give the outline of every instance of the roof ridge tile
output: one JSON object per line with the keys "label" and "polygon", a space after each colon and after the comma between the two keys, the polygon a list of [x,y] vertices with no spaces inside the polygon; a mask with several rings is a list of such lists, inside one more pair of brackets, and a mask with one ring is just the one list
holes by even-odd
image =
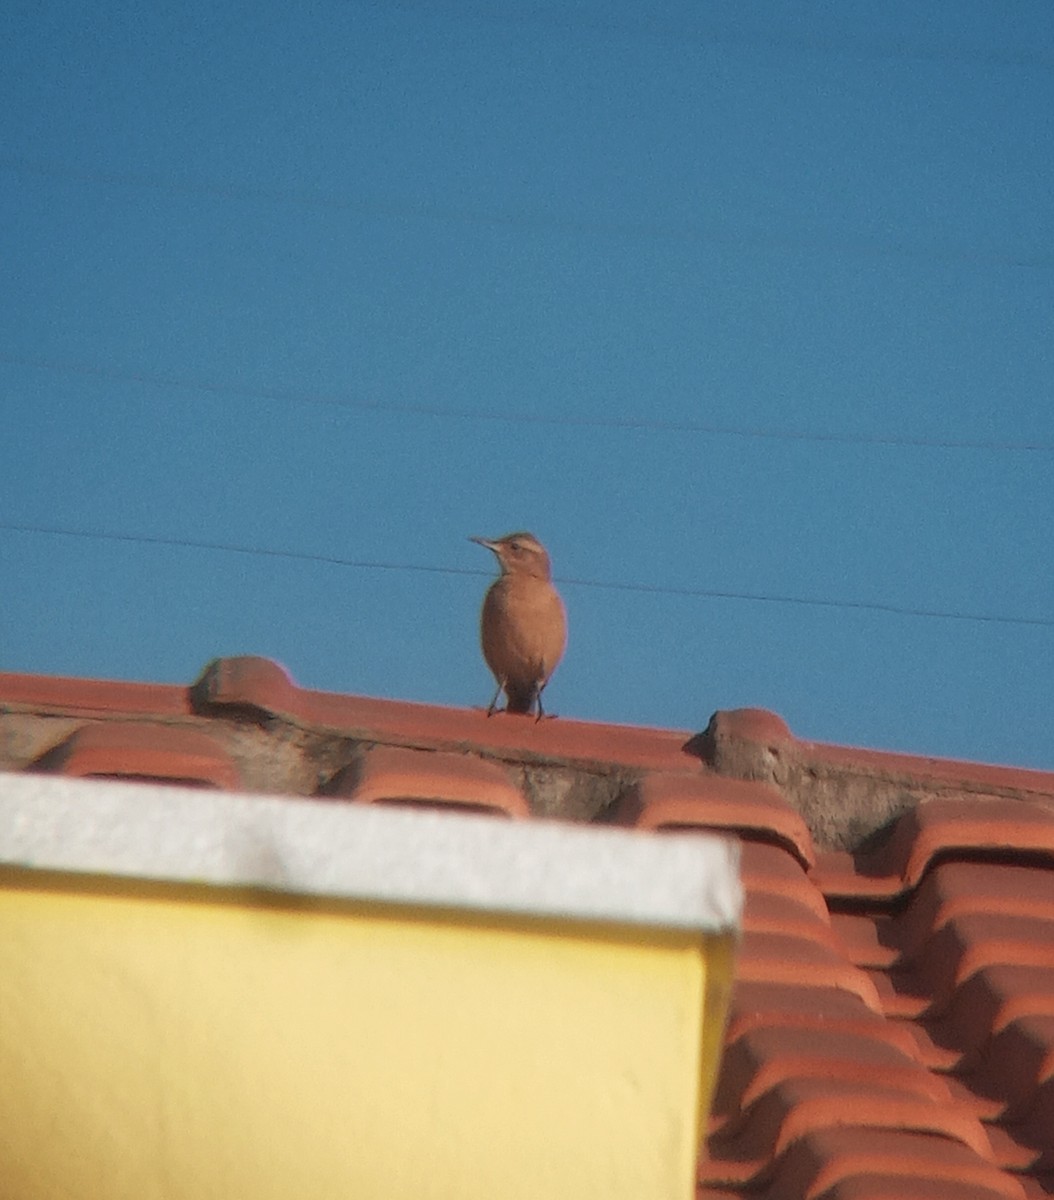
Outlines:
{"label": "roof ridge tile", "polygon": [[698,737],[700,754],[722,774],[768,779],[781,760],[793,756],[808,762],[814,770],[823,768],[878,778],[928,784],[931,789],[942,791],[976,790],[993,794],[1032,793],[1054,800],[1054,772],[891,751],[838,745],[797,738],[780,715],[758,707],[715,711],[707,728]]}
{"label": "roof ridge tile", "polygon": [[123,716],[137,717],[193,715],[187,686],[116,680],[0,672],[0,711],[21,711],[64,714],[90,717]]}
{"label": "roof ridge tile", "polygon": [[551,717],[538,722],[532,717],[498,713],[490,718],[483,708],[460,708],[367,697],[300,688],[286,670],[271,659],[253,656],[212,659],[191,689],[195,711],[204,716],[255,712],[282,719],[300,727],[426,749],[475,750],[531,762],[616,766],[639,770],[684,769],[698,762],[686,745],[689,733],[636,726],[623,726]]}

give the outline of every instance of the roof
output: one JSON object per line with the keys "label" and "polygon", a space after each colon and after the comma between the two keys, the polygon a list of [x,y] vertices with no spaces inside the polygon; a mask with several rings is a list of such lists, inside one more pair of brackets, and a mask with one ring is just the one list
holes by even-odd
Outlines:
{"label": "roof", "polygon": [[552,817],[661,831],[719,831],[740,838],[746,904],[736,986],[706,1154],[700,1165],[700,1197],[832,1200],[1037,1197],[1054,1193],[1054,773],[861,750],[798,740],[778,716],[758,709],[716,713],[704,731],[654,729],[515,717],[299,689],[276,662],[247,657],[215,660],[190,687],[0,674],[0,770],[123,778],[368,805],[408,805],[519,820]]}

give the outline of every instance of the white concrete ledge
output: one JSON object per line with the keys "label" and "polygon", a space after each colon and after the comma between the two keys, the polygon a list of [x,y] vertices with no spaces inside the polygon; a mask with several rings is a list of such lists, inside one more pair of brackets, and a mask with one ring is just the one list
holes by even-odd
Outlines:
{"label": "white concrete ledge", "polygon": [[214,792],[147,784],[81,780],[32,775],[0,774],[0,864],[33,869],[219,886],[261,888],[279,893],[574,919],[714,932],[738,927],[742,903],[737,842],[705,835],[659,835],[618,829],[540,821],[510,822],[502,819],[304,799]]}

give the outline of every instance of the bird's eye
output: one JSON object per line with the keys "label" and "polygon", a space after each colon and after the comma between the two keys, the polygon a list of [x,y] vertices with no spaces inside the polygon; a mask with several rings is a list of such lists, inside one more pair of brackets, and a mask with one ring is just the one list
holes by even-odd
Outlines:
{"label": "bird's eye", "polygon": [[514,551],[518,552],[522,551],[523,547],[522,543],[518,541],[514,541],[510,544],[510,548]]}

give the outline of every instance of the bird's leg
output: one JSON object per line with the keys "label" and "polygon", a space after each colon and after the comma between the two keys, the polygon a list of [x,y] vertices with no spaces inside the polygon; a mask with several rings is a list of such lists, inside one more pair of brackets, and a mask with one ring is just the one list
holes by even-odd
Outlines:
{"label": "bird's leg", "polygon": [[504,687],[504,680],[498,682],[497,688],[493,698],[488,707],[486,714],[488,718],[495,714],[497,703]]}
{"label": "bird's leg", "polygon": [[542,703],[542,692],[544,691],[545,683],[543,683],[536,688],[535,698],[537,705],[537,710],[536,723],[542,719],[545,715]]}

